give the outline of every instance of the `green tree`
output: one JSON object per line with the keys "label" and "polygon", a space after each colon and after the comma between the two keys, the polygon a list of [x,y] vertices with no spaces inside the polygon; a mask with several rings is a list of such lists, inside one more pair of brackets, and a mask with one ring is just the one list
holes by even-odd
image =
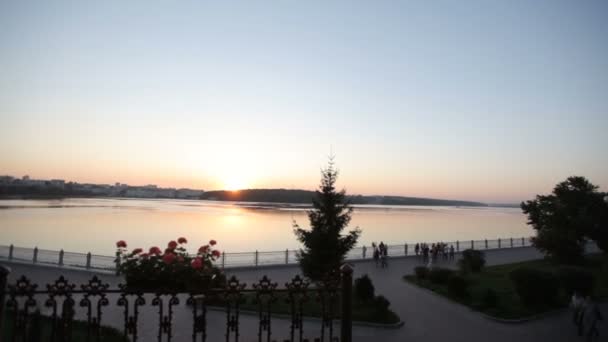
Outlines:
{"label": "green tree", "polygon": [[303,245],[298,254],[298,259],[304,275],[315,281],[320,281],[329,273],[338,269],[344,261],[347,252],[353,248],[360,234],[360,230],[356,228],[345,235],[341,234],[342,230],[348,226],[353,210],[346,198],[345,190],[336,191],[335,184],[339,173],[334,167],[333,158],[330,158],[328,167],[322,170],[322,177],[320,187],[312,201],[313,209],[307,212],[310,223],[311,229],[303,229],[294,220],[294,232],[298,239]]}
{"label": "green tree", "polygon": [[528,222],[536,231],[536,236],[532,238],[533,245],[541,251],[560,262],[569,263],[577,262],[582,257],[585,242],[587,238],[595,240],[600,248],[608,252],[607,230],[606,221],[608,207],[604,200],[604,194],[597,191],[598,187],[589,182],[585,177],[574,176],[561,183],[557,184],[550,195],[537,195],[535,199],[521,203],[521,208],[528,217]]}

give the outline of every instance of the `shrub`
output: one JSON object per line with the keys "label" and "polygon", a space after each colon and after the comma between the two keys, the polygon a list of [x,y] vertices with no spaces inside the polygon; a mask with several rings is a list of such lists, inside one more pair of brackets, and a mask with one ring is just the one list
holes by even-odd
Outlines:
{"label": "shrub", "polygon": [[469,272],[480,272],[485,264],[485,257],[484,253],[478,250],[468,249],[462,252],[462,259],[459,260],[459,265],[461,270],[466,273]]}
{"label": "shrub", "polygon": [[453,297],[460,298],[465,298],[468,296],[466,279],[462,275],[453,274],[448,278],[447,284],[448,294]]}
{"label": "shrub", "polygon": [[524,305],[528,307],[538,307],[549,306],[555,303],[559,292],[559,285],[556,277],[553,273],[533,268],[525,267],[521,267],[511,272],[510,277],[514,285],[516,292]]}
{"label": "shrub", "polygon": [[498,302],[498,296],[496,292],[492,289],[487,288],[482,297],[482,303],[483,307],[487,308],[491,308],[496,307],[496,306]]}
{"label": "shrub", "polygon": [[561,266],[557,272],[560,284],[568,296],[572,295],[575,291],[583,295],[593,294],[594,280],[593,273],[583,268],[572,266]]}
{"label": "shrub", "polygon": [[370,301],[374,299],[375,290],[372,281],[367,274],[359,278],[355,279],[354,286],[355,284],[355,296],[357,300],[364,302]]}
{"label": "shrub", "polygon": [[390,305],[390,301],[383,296],[381,294],[380,296],[376,296],[374,300],[374,307],[379,313],[383,313],[387,312]]}
{"label": "shrub", "polygon": [[414,270],[415,274],[418,279],[425,279],[427,278],[429,273],[429,269],[427,267],[423,266],[416,266]]}
{"label": "shrub", "polygon": [[428,275],[429,280],[434,283],[439,284],[446,284],[451,275],[454,273],[452,270],[444,268],[443,268],[436,267],[431,269]]}

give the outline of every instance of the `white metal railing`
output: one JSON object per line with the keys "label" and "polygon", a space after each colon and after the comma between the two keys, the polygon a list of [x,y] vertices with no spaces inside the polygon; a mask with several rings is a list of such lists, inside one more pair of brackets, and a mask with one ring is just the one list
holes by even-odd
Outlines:
{"label": "white metal railing", "polygon": [[[13,262],[28,263],[63,267],[116,272],[116,257],[100,255],[89,253],[79,253],[48,250],[42,249],[0,245],[0,260],[7,260]],[[287,250],[281,251],[261,251],[234,253],[223,252],[217,263],[223,268],[248,267],[257,267],[275,265],[289,265],[297,263],[297,250]],[[456,252],[471,248],[480,250],[521,247],[531,246],[530,238],[521,237],[519,238],[502,238],[490,240],[465,240],[444,242],[448,247],[453,245]],[[415,255],[415,243],[387,244],[387,254],[391,257],[401,257]],[[346,260],[361,260],[373,258],[373,252],[370,246],[358,246],[349,251]]]}

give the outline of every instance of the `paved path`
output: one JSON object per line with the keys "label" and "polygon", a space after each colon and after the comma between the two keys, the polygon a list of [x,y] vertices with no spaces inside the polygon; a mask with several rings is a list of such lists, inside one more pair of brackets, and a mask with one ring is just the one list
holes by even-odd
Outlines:
{"label": "paved path", "polygon": [[[555,341],[580,341],[575,335],[569,312],[561,312],[542,319],[520,324],[505,324],[490,320],[464,306],[460,305],[403,281],[401,276],[413,273],[413,268],[419,264],[415,257],[390,259],[389,269],[378,268],[370,261],[355,263],[355,278],[366,273],[373,279],[377,294],[382,294],[391,301],[391,307],[406,323],[401,329],[384,329],[353,326],[353,336],[355,341],[366,341],[379,338],[384,342],[395,341],[451,341],[449,342],[490,340],[494,342]],[[16,275],[25,274],[37,283],[46,283],[62,274],[75,283],[82,283],[92,275],[79,271],[12,264],[11,282]],[[228,271],[228,275],[235,274],[242,282],[253,283],[265,275],[282,285],[298,273],[299,269],[293,266],[235,270]],[[518,248],[486,251],[487,265],[494,265],[541,258],[540,254],[533,248]],[[176,313],[176,341],[189,340],[190,326],[188,322],[189,311],[183,310]],[[211,338],[212,341],[222,337],[225,318],[221,313],[210,314],[209,326],[220,327]],[[257,333],[256,318],[243,316],[242,331]],[[288,322],[279,320],[272,323],[277,336],[287,336]],[[110,312],[103,319],[108,325],[120,326],[119,310],[114,313]],[[104,280],[114,286],[122,280],[115,276],[103,275]],[[144,341],[152,340],[157,332],[147,329],[144,333]],[[608,336],[606,319],[600,328],[602,338]],[[608,313],[608,305],[602,304],[602,311],[606,317]],[[155,320],[154,312],[147,312],[144,316]],[[246,341],[251,340],[244,338],[240,340]],[[447,267],[455,266],[447,263]]]}

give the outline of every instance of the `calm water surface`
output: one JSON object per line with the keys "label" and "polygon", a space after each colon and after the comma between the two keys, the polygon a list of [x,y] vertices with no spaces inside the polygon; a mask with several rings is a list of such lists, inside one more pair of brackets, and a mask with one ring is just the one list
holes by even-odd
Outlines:
{"label": "calm water surface", "polygon": [[[303,227],[309,227],[305,207],[202,201],[170,200],[110,199],[66,199],[62,200],[0,200],[0,244],[51,249],[111,255],[115,250],[115,241],[125,239],[131,247],[165,246],[167,241],[183,235],[189,239],[189,249],[193,251],[210,239],[216,239],[219,243],[218,247],[227,252],[282,250],[296,248],[300,245],[293,235],[292,224],[294,220]],[[363,230],[359,244],[369,245],[374,240],[397,244],[425,241],[446,241],[531,236],[533,230],[526,225],[526,219],[519,208],[491,208],[404,206],[356,206],[350,227],[358,226]]]}

